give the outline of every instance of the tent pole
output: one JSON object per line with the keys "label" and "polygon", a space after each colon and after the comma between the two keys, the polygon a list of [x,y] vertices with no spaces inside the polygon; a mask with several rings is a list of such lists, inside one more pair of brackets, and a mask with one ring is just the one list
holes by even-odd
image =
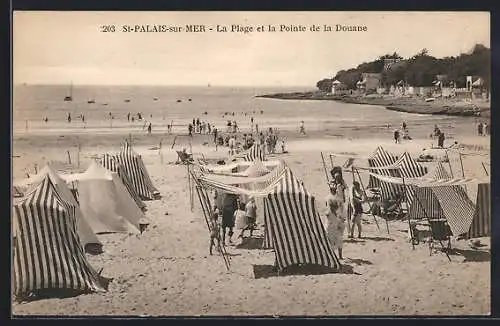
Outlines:
{"label": "tent pole", "polygon": [[190,207],[191,211],[193,211],[193,207],[192,198],[193,200],[192,193],[191,180],[191,176],[189,168],[189,164],[186,164],[187,171],[188,185],[189,193]]}
{"label": "tent pole", "polygon": [[[207,226],[209,233],[211,233],[211,229],[209,221],[209,218],[211,214],[210,209],[210,203],[208,203],[208,211],[206,211],[206,209],[204,205],[203,204],[202,196],[201,194],[202,190],[201,185],[198,184],[196,180],[195,179],[197,193],[203,213]],[[228,271],[230,270],[229,264],[230,264],[226,255],[225,248],[219,243],[218,242],[218,247],[221,253],[221,255],[224,261],[225,266]],[[194,180],[194,175],[193,178]]]}
{"label": "tent pole", "polygon": [[331,153],[329,156],[330,157],[331,169],[333,169],[334,165],[332,155]]}
{"label": "tent pole", "polygon": [[322,162],[324,169],[326,177],[327,185],[328,185],[330,181],[329,178],[327,170],[326,165],[323,154],[323,152],[319,152],[321,153]]}
{"label": "tent pole", "polygon": [[[463,153],[459,152],[459,155],[461,167],[462,173],[462,177],[465,178],[465,175],[463,165],[462,154]],[[464,184],[465,191],[467,192],[467,186],[468,185]]]}
{"label": "tent pole", "polygon": [[446,159],[448,160],[449,168],[450,166],[450,171],[452,178],[454,178],[453,171],[450,159],[449,160],[448,149],[446,149],[445,151]]}
{"label": "tent pole", "polygon": [[[355,170],[358,176],[359,181],[361,186],[363,190],[364,196],[365,197],[367,198],[366,194],[366,190],[362,181],[361,177],[359,173],[359,170],[356,168]],[[372,205],[369,203],[370,210],[370,215],[372,215],[375,222],[379,231],[380,231],[380,228],[377,220],[374,214],[371,213],[372,211]],[[353,170],[354,172],[354,166],[351,166]],[[389,232],[388,226],[387,224],[388,234]],[[354,174],[353,176],[353,181],[354,179]],[[386,221],[387,223],[387,220]]]}
{"label": "tent pole", "polygon": [[486,176],[490,176],[489,175],[485,166],[484,162],[481,162],[483,168],[485,172]]}
{"label": "tent pole", "polygon": [[[412,249],[415,250],[415,245],[413,240],[413,236],[414,238],[413,232],[411,228],[411,225],[409,215],[408,217],[408,222],[410,234],[412,241]],[[402,176],[403,188],[403,200],[401,201],[405,201],[406,193],[406,186],[404,176]]]}

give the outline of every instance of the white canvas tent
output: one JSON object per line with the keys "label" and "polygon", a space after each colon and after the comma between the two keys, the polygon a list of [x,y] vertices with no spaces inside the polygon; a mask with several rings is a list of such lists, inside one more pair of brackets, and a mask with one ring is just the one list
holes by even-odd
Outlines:
{"label": "white canvas tent", "polygon": [[145,222],[145,217],[143,213],[136,204],[117,174],[106,169],[93,161],[89,167],[83,174],[72,175],[77,185],[81,210],[87,218],[90,226],[94,232],[99,233],[117,232],[140,233],[140,228],[139,223],[141,219]]}
{"label": "white canvas tent", "polygon": [[59,175],[47,164],[38,174],[26,179],[15,182],[15,185],[25,189],[39,183],[47,176],[48,176],[62,198],[66,201],[72,204],[75,208],[75,214],[77,225],[77,230],[81,243],[84,248],[89,248],[90,246],[94,246],[93,250],[99,251],[102,246],[95,233],[90,226],[88,221],[94,217],[83,214],[76,200],[66,182],[64,175]]}

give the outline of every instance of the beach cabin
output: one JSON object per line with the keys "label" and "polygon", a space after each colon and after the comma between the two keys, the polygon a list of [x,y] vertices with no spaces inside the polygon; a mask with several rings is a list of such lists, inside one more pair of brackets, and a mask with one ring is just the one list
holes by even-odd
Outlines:
{"label": "beach cabin", "polygon": [[343,95],[350,94],[350,90],[349,90],[347,85],[337,80],[334,80],[332,84],[332,92],[331,90],[332,95]]}
{"label": "beach cabin", "polygon": [[378,88],[380,87],[381,82],[382,78],[382,74],[380,73],[362,73],[362,80],[357,83],[357,87],[361,90],[365,92],[365,94],[367,94],[376,93]]}

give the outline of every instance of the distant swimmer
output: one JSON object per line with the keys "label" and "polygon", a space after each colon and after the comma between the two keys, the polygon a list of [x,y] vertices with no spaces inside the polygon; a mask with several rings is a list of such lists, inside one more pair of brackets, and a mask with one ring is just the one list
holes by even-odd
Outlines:
{"label": "distant swimmer", "polygon": [[68,113],[67,119],[68,123],[71,123],[71,119],[72,121],[71,117],[71,113]]}

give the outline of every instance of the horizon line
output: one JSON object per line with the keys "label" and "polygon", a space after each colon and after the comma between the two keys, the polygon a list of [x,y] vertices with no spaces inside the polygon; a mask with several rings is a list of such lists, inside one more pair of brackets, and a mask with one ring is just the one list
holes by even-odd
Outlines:
{"label": "horizon line", "polygon": [[233,85],[229,84],[217,84],[215,85],[211,84],[208,87],[208,83],[206,84],[131,84],[116,84],[84,83],[77,83],[79,84],[71,83],[43,83],[37,82],[33,83],[25,82],[18,82],[10,84],[13,86],[71,86],[69,85],[78,86],[109,86],[113,87],[120,86],[134,86],[157,87],[203,87],[207,88],[216,87],[237,87],[252,88],[275,87],[279,88],[292,87],[302,87],[317,88],[309,84],[305,85],[278,85],[272,84],[252,85],[244,84],[240,85],[236,84]]}

